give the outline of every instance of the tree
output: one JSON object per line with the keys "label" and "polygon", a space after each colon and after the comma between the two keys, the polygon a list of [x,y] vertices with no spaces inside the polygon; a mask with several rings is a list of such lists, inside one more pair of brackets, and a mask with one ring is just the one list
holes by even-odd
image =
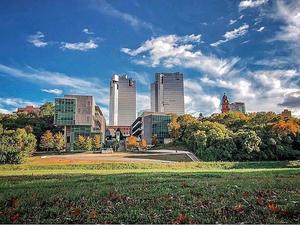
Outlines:
{"label": "tree", "polygon": [[41,137],[40,144],[40,148],[42,149],[46,149],[47,152],[49,149],[53,149],[54,147],[54,138],[52,132],[49,130],[47,130]]}
{"label": "tree", "polygon": [[101,136],[99,135],[95,135],[93,139],[93,147],[95,150],[99,150],[102,146],[101,140]]}
{"label": "tree", "polygon": [[234,153],[234,157],[236,160],[247,159],[252,159],[253,155],[255,155],[255,153],[260,151],[260,148],[261,140],[253,130],[239,130],[234,136],[234,143],[236,144],[237,148],[237,152]]}
{"label": "tree", "polygon": [[81,135],[80,134],[77,138],[76,143],[75,141],[75,146],[76,150],[84,150],[85,148],[85,143],[86,139],[85,136]]}
{"label": "tree", "polygon": [[158,138],[157,134],[154,134],[152,137],[152,145],[156,146],[158,143]]}
{"label": "tree", "polygon": [[34,135],[30,133],[27,133],[25,129],[20,129],[20,128],[15,131],[16,130],[3,130],[1,135],[0,136],[0,163],[19,163],[24,161],[30,156],[33,151],[35,151],[36,145],[36,139]]}
{"label": "tree", "polygon": [[93,147],[93,140],[89,137],[88,136],[85,140],[84,145],[84,150],[87,151],[92,151]]}
{"label": "tree", "polygon": [[179,128],[180,130],[180,125],[177,121],[177,115],[172,115],[171,120],[168,126],[170,131],[170,136],[173,140],[175,143],[179,138],[180,132]]}
{"label": "tree", "polygon": [[129,136],[127,139],[127,146],[129,149],[133,149],[133,148],[137,147],[137,141],[135,136]]}
{"label": "tree", "polygon": [[54,145],[55,151],[56,149],[59,153],[60,152],[65,149],[65,142],[64,135],[60,132],[59,132],[55,134],[54,137]]}
{"label": "tree", "polygon": [[142,139],[140,142],[140,148],[145,149],[147,148],[147,143],[145,139]]}
{"label": "tree", "polygon": [[42,117],[47,116],[54,116],[54,104],[51,102],[47,102],[43,104],[40,108],[40,114]]}
{"label": "tree", "polygon": [[273,126],[274,130],[278,132],[282,132],[288,135],[291,135],[296,136],[296,135],[299,131],[299,127],[296,121],[295,120],[291,120],[285,121],[281,120]]}

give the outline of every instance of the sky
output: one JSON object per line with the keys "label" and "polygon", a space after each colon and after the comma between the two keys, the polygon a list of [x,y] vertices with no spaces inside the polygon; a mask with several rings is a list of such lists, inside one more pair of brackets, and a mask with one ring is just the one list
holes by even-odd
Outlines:
{"label": "sky", "polygon": [[9,113],[24,105],[40,105],[47,101],[51,101],[66,94],[82,94],[95,96],[96,101],[108,119],[109,91],[109,82],[113,74],[126,74],[137,81],[137,111],[150,108],[150,83],[154,81],[155,72],[180,72],[184,74],[185,101],[185,111],[194,115],[201,113],[208,115],[220,111],[220,101],[223,94],[227,94],[230,102],[240,101],[245,102],[247,112],[268,111],[280,112],[285,108],[290,109],[295,116],[300,116],[300,1],[276,0],[123,0],[71,0],[67,1],[37,0],[0,0],[0,112]]}

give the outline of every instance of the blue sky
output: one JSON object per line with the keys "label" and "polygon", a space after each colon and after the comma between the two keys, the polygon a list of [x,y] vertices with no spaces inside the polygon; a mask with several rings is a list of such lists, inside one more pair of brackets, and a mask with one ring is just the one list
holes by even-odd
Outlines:
{"label": "blue sky", "polygon": [[137,80],[137,93],[138,110],[150,109],[149,86],[156,72],[167,72],[178,71],[185,74],[185,104],[187,113],[197,114],[201,112],[207,115],[219,111],[220,100],[224,92],[228,94],[230,101],[245,101],[247,111],[274,111],[279,112],[284,108],[290,108],[296,116],[300,116],[300,1],[236,0],[184,0],[113,0],[109,1],[99,0],[49,1],[1,0],[0,5],[0,111],[9,112],[27,104],[39,105],[46,101],[53,101],[55,97],[70,93],[92,95],[96,96],[96,101],[108,116],[109,80],[113,74],[126,74]]}

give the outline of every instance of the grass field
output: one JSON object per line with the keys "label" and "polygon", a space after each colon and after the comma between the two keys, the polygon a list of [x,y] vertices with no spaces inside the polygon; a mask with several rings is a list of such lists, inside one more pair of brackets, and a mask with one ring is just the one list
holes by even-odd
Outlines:
{"label": "grass field", "polygon": [[31,161],[22,165],[8,165],[0,166],[0,223],[7,223],[217,223],[300,223],[299,215],[300,211],[300,161],[235,163],[231,162],[217,163],[127,163],[123,162],[113,163],[108,162],[96,163],[63,164],[53,162],[53,165],[38,163],[38,161]]}

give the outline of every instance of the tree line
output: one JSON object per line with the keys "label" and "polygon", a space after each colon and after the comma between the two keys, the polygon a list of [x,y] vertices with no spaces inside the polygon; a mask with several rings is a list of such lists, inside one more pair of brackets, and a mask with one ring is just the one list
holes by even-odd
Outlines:
{"label": "tree line", "polygon": [[251,113],[247,114],[236,112],[230,112],[228,113],[214,114],[209,117],[201,117],[197,118],[191,115],[187,115],[179,116],[173,115],[169,127],[171,137],[173,140],[173,145],[183,145],[197,155],[201,160],[212,161],[220,160],[229,161],[254,160],[282,160],[299,159],[300,155],[300,134],[299,130],[300,124],[300,120],[295,118],[291,118],[287,120],[283,120],[280,116],[272,112]]}

